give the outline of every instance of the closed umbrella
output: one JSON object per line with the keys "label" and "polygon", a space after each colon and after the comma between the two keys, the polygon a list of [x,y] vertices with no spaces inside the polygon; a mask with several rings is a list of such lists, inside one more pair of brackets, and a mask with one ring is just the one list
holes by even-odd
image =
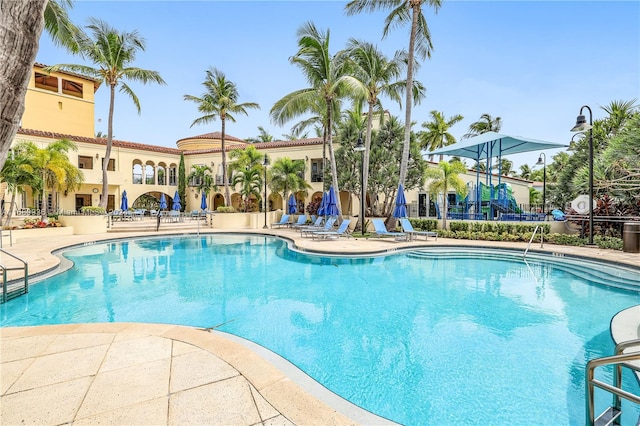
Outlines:
{"label": "closed umbrella", "polygon": [[167,209],[167,205],[166,198],[164,193],[162,193],[160,198],[160,202],[159,207],[161,210]]}
{"label": "closed umbrella", "polygon": [[327,197],[326,215],[331,216],[335,216],[339,215],[339,212],[337,206],[337,200],[334,188],[333,186],[330,186]]}
{"label": "closed umbrella", "polygon": [[121,210],[125,211],[128,210],[128,202],[126,190],[124,190],[122,194],[120,209]]}
{"label": "closed umbrella", "polygon": [[317,211],[317,215],[320,216],[325,216],[326,214],[325,209],[326,211],[326,199],[327,193],[323,191],[323,195],[321,200],[320,205]]}
{"label": "closed umbrella", "polygon": [[297,211],[297,205],[296,200],[294,194],[291,194],[289,199],[288,202],[288,214],[295,214]]}
{"label": "closed umbrella", "polygon": [[201,192],[201,206],[200,206],[203,211],[207,209],[207,203],[206,199],[207,195],[204,191],[202,194]]}
{"label": "closed umbrella", "polygon": [[402,218],[407,217],[406,203],[406,199],[403,188],[401,183],[398,188],[393,216],[395,218]]}
{"label": "closed umbrella", "polygon": [[178,191],[176,191],[174,195],[173,201],[172,210],[180,211],[181,209],[180,197]]}

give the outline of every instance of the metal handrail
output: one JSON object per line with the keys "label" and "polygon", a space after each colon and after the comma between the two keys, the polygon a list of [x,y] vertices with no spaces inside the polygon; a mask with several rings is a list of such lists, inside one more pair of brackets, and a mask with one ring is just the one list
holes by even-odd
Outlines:
{"label": "metal handrail", "polygon": [[[27,294],[29,289],[28,280],[28,263],[24,260],[12,254],[1,248],[0,247],[0,252],[5,254],[12,258],[16,259],[24,265],[24,268],[17,268],[20,269],[24,269],[24,278],[25,286],[24,284],[25,292]],[[3,286],[2,301],[4,304],[7,300],[7,271],[16,269],[14,268],[8,268],[1,264],[0,265],[0,269],[2,269],[3,281]]]}
{"label": "metal handrail", "polygon": [[[622,367],[626,367],[640,372],[640,368],[627,363],[630,361],[640,361],[640,351],[623,354],[623,351],[629,347],[640,345],[640,339],[636,339],[619,343],[616,347],[614,356],[604,357],[592,360],[587,363],[586,374],[586,425],[591,426],[595,423],[594,387],[597,387],[613,394],[614,398],[613,403],[613,408],[619,411],[621,406],[620,398],[623,398],[640,405],[640,396],[634,394],[621,389]],[[615,365],[614,384],[610,385],[594,378],[595,368],[605,365]]]}
{"label": "metal handrail", "polygon": [[541,248],[545,247],[544,246],[544,226],[538,225],[537,224],[532,235],[524,252],[523,257],[526,258],[526,256],[530,248],[530,247],[538,229],[540,229],[541,235]]}
{"label": "metal handrail", "polygon": [[[3,246],[3,239],[5,234],[4,231],[5,231],[4,229],[0,229],[0,248],[4,247]],[[12,235],[12,229],[10,228],[8,229],[9,233],[9,241],[11,248],[12,246],[12,240],[13,242]]]}

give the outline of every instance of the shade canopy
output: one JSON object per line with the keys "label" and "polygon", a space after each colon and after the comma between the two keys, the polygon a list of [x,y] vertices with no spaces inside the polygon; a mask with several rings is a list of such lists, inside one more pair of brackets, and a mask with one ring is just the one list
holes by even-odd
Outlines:
{"label": "shade canopy", "polygon": [[287,210],[288,214],[295,214],[297,211],[297,203],[294,194],[291,194],[288,201],[288,208]]}
{"label": "shade canopy", "polygon": [[124,192],[123,190],[122,196],[120,208],[122,210],[128,210],[128,202],[126,190]]}
{"label": "shade canopy", "polygon": [[325,214],[329,216],[335,216],[339,215],[339,212],[337,206],[337,200],[334,188],[333,186],[330,186],[327,197],[326,209]]}
{"label": "shade canopy", "polygon": [[402,184],[400,184],[398,188],[395,205],[393,213],[393,217],[398,218],[402,218],[407,217],[407,213],[406,206],[407,203]]}
{"label": "shade canopy", "polygon": [[200,206],[202,210],[206,210],[208,206],[207,205],[207,199],[206,201],[207,196],[206,192],[202,192],[201,195],[201,206]]}
{"label": "shade canopy", "polygon": [[159,207],[161,210],[166,209],[167,209],[167,203],[166,198],[164,193],[162,193],[160,198]]}
{"label": "shade canopy", "polygon": [[500,157],[505,155],[550,149],[567,147],[567,144],[545,141],[517,136],[513,136],[492,132],[487,132],[476,136],[472,137],[442,148],[427,153],[430,155],[445,155],[456,156],[473,159],[477,161],[490,157]]}
{"label": "shade canopy", "polygon": [[174,195],[172,207],[172,210],[180,211],[181,209],[180,197],[178,191],[176,191]]}

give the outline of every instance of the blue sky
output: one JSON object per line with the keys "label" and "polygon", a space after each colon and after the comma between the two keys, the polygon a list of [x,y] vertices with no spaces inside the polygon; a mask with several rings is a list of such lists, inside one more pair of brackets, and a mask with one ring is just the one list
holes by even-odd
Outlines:
{"label": "blue sky", "polygon": [[[465,119],[450,131],[459,139],[483,112],[502,117],[504,133],[568,144],[572,135],[569,131],[582,105],[590,105],[595,119],[605,116],[600,107],[613,101],[640,98],[640,1],[449,1],[445,0],[438,14],[426,8],[434,49],[431,59],[423,62],[415,77],[427,87],[427,97],[413,111],[414,130],[419,130],[434,108],[448,116],[461,113]],[[318,28],[331,30],[331,53],[341,50],[351,37],[375,43],[390,57],[398,49],[407,49],[409,27],[399,27],[382,40],[382,27],[387,11],[346,17],[343,1],[77,1],[70,15],[76,24],[85,26],[89,17],[100,18],[121,31],[138,30],[147,42],[147,49],[139,54],[134,66],[159,71],[167,86],[131,84],[140,99],[142,112],[139,116],[130,99],[120,93],[116,96],[114,132],[117,139],[171,147],[181,138],[221,130],[221,121],[190,127],[199,114],[195,104],[182,100],[185,94],[201,96],[205,70],[214,65],[239,87],[240,102],[257,102],[262,109],[249,111],[249,116],[238,116],[236,123],[227,122],[227,134],[242,138],[257,136],[260,125],[276,138],[281,138],[297,121],[278,128],[270,122],[269,111],[276,101],[292,91],[308,87],[302,73],[287,60],[296,52],[296,30],[307,21],[313,21]],[[36,61],[49,65],[60,63],[83,63],[82,58],[72,56],[52,44],[44,33]],[[106,132],[109,102],[107,89],[101,86],[96,95],[96,130]],[[538,152],[509,156],[517,166],[524,163],[535,164]],[[404,112],[388,99],[383,99],[385,107],[403,120]],[[548,151],[549,160],[556,151]]]}

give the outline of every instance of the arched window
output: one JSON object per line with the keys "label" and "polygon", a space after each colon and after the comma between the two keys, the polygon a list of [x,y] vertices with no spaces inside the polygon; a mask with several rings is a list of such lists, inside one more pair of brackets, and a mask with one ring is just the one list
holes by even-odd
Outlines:
{"label": "arched window", "polygon": [[135,184],[142,184],[143,180],[142,171],[143,173],[142,165],[139,163],[134,163],[132,173],[133,171],[132,179],[132,183]]}
{"label": "arched window", "polygon": [[158,168],[157,166],[158,185],[166,185],[167,183],[167,172],[166,165],[163,163],[159,163]]}
{"label": "arched window", "polygon": [[169,168],[169,185],[176,186],[177,184],[177,165],[173,164],[171,164]]}
{"label": "arched window", "polygon": [[145,184],[150,185],[154,185],[155,183],[155,170],[154,166],[152,162],[148,162],[145,166]]}

